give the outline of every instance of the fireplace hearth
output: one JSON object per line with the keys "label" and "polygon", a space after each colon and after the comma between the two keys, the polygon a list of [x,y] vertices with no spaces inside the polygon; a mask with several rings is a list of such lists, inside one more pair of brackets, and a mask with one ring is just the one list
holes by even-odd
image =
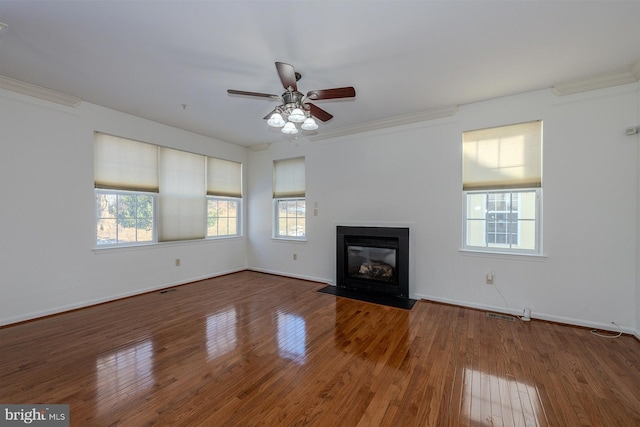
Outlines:
{"label": "fireplace hearth", "polygon": [[376,296],[385,296],[405,299],[409,298],[409,228],[386,227],[337,226],[337,257],[336,288],[355,291]]}

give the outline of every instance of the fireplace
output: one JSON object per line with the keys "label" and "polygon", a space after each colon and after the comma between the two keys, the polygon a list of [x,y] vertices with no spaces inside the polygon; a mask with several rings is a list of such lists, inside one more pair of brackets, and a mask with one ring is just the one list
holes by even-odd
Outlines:
{"label": "fireplace", "polygon": [[388,295],[403,298],[409,298],[409,228],[381,227],[367,227],[337,226],[337,263],[336,286],[340,288],[356,290],[376,294]]}

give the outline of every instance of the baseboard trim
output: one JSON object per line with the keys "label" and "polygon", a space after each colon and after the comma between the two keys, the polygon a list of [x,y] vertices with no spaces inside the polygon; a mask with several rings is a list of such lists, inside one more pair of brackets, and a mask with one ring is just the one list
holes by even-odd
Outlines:
{"label": "baseboard trim", "polygon": [[14,326],[18,324],[32,321],[69,312],[103,304],[158,291],[164,289],[187,284],[199,281],[247,270],[246,266],[241,268],[228,270],[210,275],[206,275],[175,282],[169,282],[158,285],[119,294],[108,297],[96,299],[70,305],[57,307],[47,310],[27,314],[10,318],[0,319],[0,328]]}
{"label": "baseboard trim", "polygon": [[[532,309],[531,318],[561,324],[582,327],[614,332],[620,331],[609,323],[594,322],[586,320],[553,315],[537,312]],[[523,315],[524,308],[520,310],[514,309],[507,309],[504,307],[473,303],[465,301],[436,297],[422,294],[416,294],[416,297],[420,299],[481,310],[507,314],[519,317]],[[640,340],[639,331],[634,329],[620,326],[622,333],[632,335]]]}
{"label": "baseboard trim", "polygon": [[281,272],[274,270],[260,268],[250,267],[246,270],[253,271],[268,274],[299,279],[304,280],[326,284],[333,285],[333,282],[328,280],[324,278],[319,278],[311,276],[304,275],[294,274],[287,272]]}

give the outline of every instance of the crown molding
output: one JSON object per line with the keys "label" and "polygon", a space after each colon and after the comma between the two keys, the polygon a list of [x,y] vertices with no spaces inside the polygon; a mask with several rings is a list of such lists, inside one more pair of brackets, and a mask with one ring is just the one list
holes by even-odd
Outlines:
{"label": "crown molding", "polygon": [[71,107],[77,107],[83,99],[77,97],[59,92],[46,88],[28,83],[8,77],[0,75],[0,88],[45,100]]}
{"label": "crown molding", "polygon": [[575,80],[556,84],[552,88],[554,94],[561,96],[599,89],[636,82],[640,80],[640,59],[632,65],[622,70],[598,75]]}
{"label": "crown molding", "polygon": [[386,128],[398,126],[433,120],[447,117],[455,115],[458,110],[458,105],[433,109],[417,113],[409,114],[376,121],[368,122],[354,126],[346,127],[308,137],[310,141],[315,141],[350,135],[360,133]]}

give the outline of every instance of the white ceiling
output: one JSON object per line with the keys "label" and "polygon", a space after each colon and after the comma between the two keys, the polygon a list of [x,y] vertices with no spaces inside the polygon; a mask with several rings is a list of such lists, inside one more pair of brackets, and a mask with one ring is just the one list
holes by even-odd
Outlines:
{"label": "white ceiling", "polygon": [[335,116],[330,122],[320,124],[319,134],[440,108],[549,87],[553,84],[625,69],[640,59],[640,1],[453,1],[310,1],[190,1],[114,0],[110,1],[0,0],[0,22],[8,25],[0,34],[0,74],[78,97],[93,103],[240,145],[251,146],[282,140],[286,137],[268,127],[263,119],[278,103],[272,100],[227,95],[227,88],[280,95],[284,91],[273,62],[289,62],[303,75],[297,86],[302,91],[354,85],[358,96],[353,100],[321,100],[314,103]]}

